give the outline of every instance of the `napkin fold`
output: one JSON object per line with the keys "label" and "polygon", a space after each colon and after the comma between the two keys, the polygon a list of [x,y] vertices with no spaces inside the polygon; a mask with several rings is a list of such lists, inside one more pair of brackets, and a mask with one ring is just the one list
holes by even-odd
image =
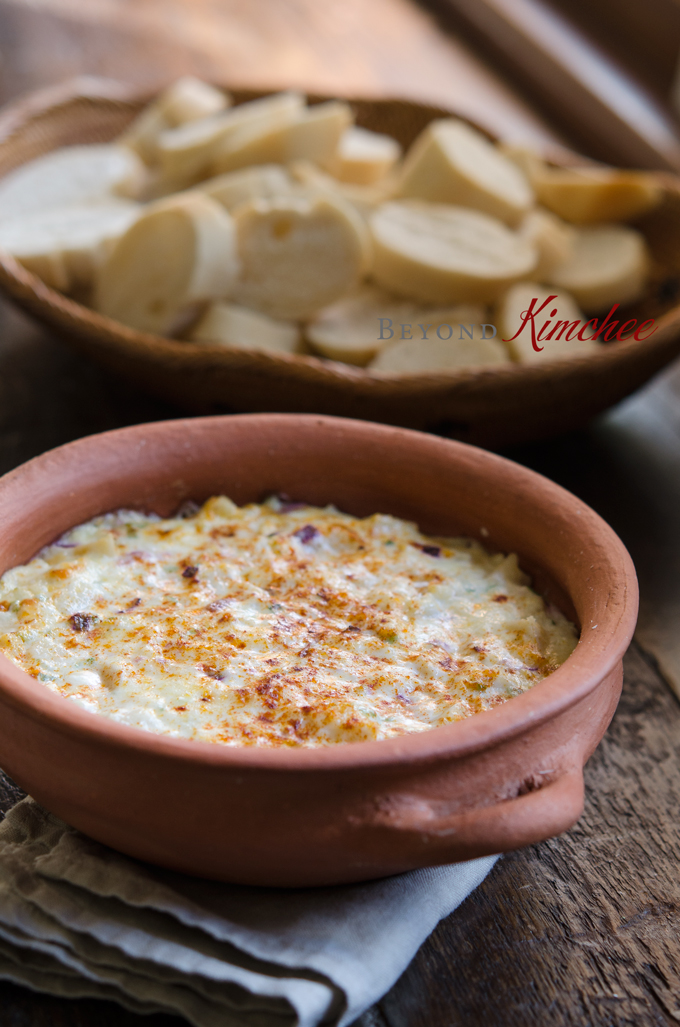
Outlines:
{"label": "napkin fold", "polygon": [[439,920],[454,910],[485,877],[498,857],[492,856],[464,863],[421,870],[365,884],[296,890],[249,887],[211,882],[155,868],[116,853],[77,832],[27,798],[14,807],[0,825],[0,977],[56,996],[108,998],[137,1013],[163,1012],[183,1016],[195,1027],[346,1027],[390,989]]}

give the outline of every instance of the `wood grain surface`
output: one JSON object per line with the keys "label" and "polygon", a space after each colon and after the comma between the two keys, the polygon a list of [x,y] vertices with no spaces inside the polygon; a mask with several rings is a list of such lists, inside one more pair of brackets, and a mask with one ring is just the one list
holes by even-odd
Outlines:
{"label": "wood grain surface", "polygon": [[[675,369],[582,433],[516,450],[509,454],[566,485],[608,518],[630,548],[640,571],[643,604],[639,643],[628,652],[623,699],[610,730],[588,766],[586,812],[577,826],[561,838],[503,858],[477,892],[436,930],[390,993],[361,1019],[361,1027],[516,1027],[584,1025],[591,1027],[669,1027],[680,1022],[680,706],[667,681],[680,682],[680,403],[680,370]],[[271,83],[376,95],[395,93],[461,107],[499,131],[550,142],[554,135],[497,75],[461,44],[438,31],[431,20],[407,0],[329,0],[321,5],[308,0],[144,0],[0,0],[0,84],[4,98],[79,72],[118,75],[153,84],[186,70],[260,84],[267,69]],[[76,357],[14,311],[0,305],[0,473],[46,449],[82,435],[122,425],[174,416],[176,410],[134,392],[111,376]],[[0,1027],[180,1027],[184,1021],[170,1017],[137,1017],[108,1002],[58,1000],[0,982]],[[7,809],[21,794],[0,778],[0,809]]]}
{"label": "wood grain surface", "polygon": [[436,930],[380,1006],[390,1027],[429,1027],[433,1025],[501,1024],[505,1027],[582,1024],[615,1027],[632,1024],[666,1025],[680,1019],[680,879],[677,871],[680,852],[680,707],[637,645],[627,654],[625,690],[614,722],[586,770],[586,811],[576,827],[560,838],[503,858],[477,892]]}
{"label": "wood grain surface", "polygon": [[409,0],[208,0],[30,0],[0,0],[0,88],[3,99],[79,74],[98,74],[155,87],[187,72],[249,88],[292,87],[348,95],[405,97],[455,107],[499,134],[540,143],[560,138],[516,92],[459,40],[438,30],[432,17]]}
{"label": "wood grain surface", "polygon": [[[607,48],[600,45],[551,0],[426,0],[441,16],[446,24],[462,29],[487,57],[521,83],[538,109],[572,138],[578,147],[605,163],[654,169],[680,170],[680,144],[677,119],[671,109],[670,96],[660,99],[624,64],[616,60]],[[667,27],[669,41],[674,37],[675,23],[669,20]],[[651,20],[644,5],[637,3],[641,16]]]}

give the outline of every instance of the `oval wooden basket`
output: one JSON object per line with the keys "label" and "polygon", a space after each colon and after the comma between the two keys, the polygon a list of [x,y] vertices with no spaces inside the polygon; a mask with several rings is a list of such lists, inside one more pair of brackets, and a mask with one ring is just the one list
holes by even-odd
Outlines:
{"label": "oval wooden basket", "polygon": [[[533,366],[515,365],[424,374],[387,375],[305,355],[276,354],[185,343],[132,330],[87,308],[49,288],[6,255],[0,255],[0,287],[8,297],[63,338],[69,345],[145,390],[193,412],[272,411],[335,414],[434,431],[476,444],[495,447],[556,434],[579,426],[636,389],[680,353],[680,309],[675,300],[680,291],[680,178],[662,175],[666,195],[662,206],[638,222],[648,241],[654,259],[648,295],[625,310],[626,318],[658,318],[658,329],[649,340],[614,342],[592,355]],[[112,140],[150,97],[137,95],[121,84],[90,78],[34,93],[5,109],[0,119],[0,175],[58,146]],[[407,147],[428,122],[450,112],[401,100],[351,100],[360,126],[391,134]],[[232,90],[236,103],[264,94],[256,91]]]}

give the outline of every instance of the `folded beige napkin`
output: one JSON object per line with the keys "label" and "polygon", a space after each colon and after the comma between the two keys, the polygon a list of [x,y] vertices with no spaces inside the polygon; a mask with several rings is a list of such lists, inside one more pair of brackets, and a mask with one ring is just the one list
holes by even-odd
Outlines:
{"label": "folded beige napkin", "polygon": [[125,857],[85,837],[27,798],[14,807],[0,826],[0,978],[60,996],[109,998],[136,1012],[165,1012],[183,1016],[196,1027],[309,1027],[350,1024],[389,989],[439,920],[457,907],[488,873],[497,857],[419,871],[365,884],[315,889],[268,889],[215,883],[154,868]]}

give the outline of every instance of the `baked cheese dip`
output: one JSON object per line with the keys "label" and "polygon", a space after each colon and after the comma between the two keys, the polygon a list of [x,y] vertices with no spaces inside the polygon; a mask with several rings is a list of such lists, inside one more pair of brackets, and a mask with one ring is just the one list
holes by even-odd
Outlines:
{"label": "baked cheese dip", "polygon": [[221,495],[170,519],[122,509],[75,527],[25,565],[7,571],[0,581],[0,647],[7,656],[46,687],[90,711],[151,732],[236,746],[319,746],[331,743],[387,738],[427,730],[491,708],[527,690],[561,665],[577,644],[576,628],[531,589],[514,555],[490,554],[474,540],[426,538],[412,523],[380,513],[360,520],[330,507],[317,508],[279,498],[239,507]]}

